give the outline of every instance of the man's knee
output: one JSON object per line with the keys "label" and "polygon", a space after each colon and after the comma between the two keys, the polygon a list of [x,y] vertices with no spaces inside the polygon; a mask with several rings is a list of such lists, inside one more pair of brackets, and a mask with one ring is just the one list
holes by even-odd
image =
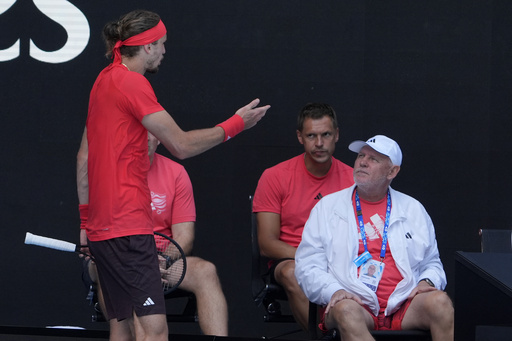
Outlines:
{"label": "man's knee", "polygon": [[431,316],[436,317],[443,319],[450,318],[450,316],[453,320],[454,310],[452,301],[448,295],[443,291],[438,290],[431,293],[426,303],[428,311],[430,312]]}
{"label": "man's knee", "polygon": [[217,279],[218,278],[216,266],[211,262],[207,261],[203,259],[199,259],[196,265],[198,273],[202,274],[201,275],[209,280]]}
{"label": "man's knee", "polygon": [[182,287],[187,290],[196,290],[202,287],[211,287],[212,284],[216,284],[220,285],[220,281],[217,272],[216,266],[212,263],[203,259],[196,257],[190,257],[187,265],[187,269],[184,281],[182,284]]}
{"label": "man's knee", "polygon": [[355,301],[350,299],[345,299],[340,301],[333,306],[328,313],[325,318],[326,324],[328,328],[333,328],[337,327],[342,329],[349,328],[355,324],[365,321],[364,316],[364,308]]}
{"label": "man's knee", "polygon": [[285,261],[280,264],[276,267],[274,272],[274,276],[277,282],[281,285],[286,288],[298,288],[298,284],[297,280],[295,276],[295,262],[290,260],[291,261]]}

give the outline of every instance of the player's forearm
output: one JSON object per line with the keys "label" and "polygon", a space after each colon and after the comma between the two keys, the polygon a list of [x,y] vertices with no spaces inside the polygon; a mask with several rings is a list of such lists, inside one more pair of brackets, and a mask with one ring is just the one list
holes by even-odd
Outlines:
{"label": "player's forearm", "polygon": [[77,168],[76,172],[77,182],[77,192],[78,196],[79,204],[88,204],[89,199],[88,168],[88,147],[86,135],[86,129],[84,132],[80,148],[77,154]]}
{"label": "player's forearm", "polygon": [[186,159],[200,154],[222,143],[224,138],[224,132],[222,128],[218,127],[213,127],[213,128],[194,130],[184,132],[176,139],[169,139],[167,135],[162,141],[161,139],[162,144],[176,157],[180,159]]}
{"label": "player's forearm", "polygon": [[222,127],[216,127],[204,129],[193,130],[185,132],[178,126],[170,115],[165,110],[147,115],[143,118],[142,123],[146,129],[154,135],[169,151],[174,156],[180,159],[188,158],[202,153],[223,142],[225,133]]}
{"label": "player's forearm", "polygon": [[79,204],[88,204],[88,191],[89,187],[88,186],[87,163],[87,162],[83,163],[77,163],[77,192],[78,196]]}
{"label": "player's forearm", "polygon": [[282,241],[278,240],[270,240],[260,239],[259,243],[260,247],[260,253],[264,256],[273,259],[294,258],[295,256],[296,248]]}
{"label": "player's forearm", "polygon": [[190,255],[192,251],[193,247],[193,243],[195,238],[195,228],[194,230],[195,223],[191,221],[187,222],[177,223],[171,226],[172,232],[172,237],[180,246],[183,250],[186,255]]}
{"label": "player's forearm", "polygon": [[185,254],[186,255],[190,255],[192,251],[193,247],[193,240],[190,240],[190,241],[177,238],[175,240],[180,246]]}

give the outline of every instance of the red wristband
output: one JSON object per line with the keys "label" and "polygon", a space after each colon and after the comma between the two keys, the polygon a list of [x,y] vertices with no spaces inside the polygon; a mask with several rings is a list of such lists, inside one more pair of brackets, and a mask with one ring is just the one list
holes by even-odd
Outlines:
{"label": "red wristband", "polygon": [[243,118],[239,115],[236,114],[231,117],[225,121],[215,126],[218,126],[222,128],[223,128],[225,133],[224,138],[224,142],[235,136],[244,130],[244,123]]}
{"label": "red wristband", "polygon": [[81,222],[80,227],[81,229],[85,229],[88,218],[88,204],[80,204],[79,206],[80,220]]}

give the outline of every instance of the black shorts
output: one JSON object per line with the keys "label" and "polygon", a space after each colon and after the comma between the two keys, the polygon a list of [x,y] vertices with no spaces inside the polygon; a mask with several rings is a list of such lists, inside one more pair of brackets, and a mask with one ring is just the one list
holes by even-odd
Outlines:
{"label": "black shorts", "polygon": [[278,264],[279,264],[284,261],[290,260],[294,260],[294,258],[280,258],[282,259],[273,260],[271,265],[267,274],[269,282],[270,283],[277,284],[281,285],[276,281],[275,276],[275,270]]}
{"label": "black shorts", "polygon": [[91,253],[95,259],[106,308],[106,314],[109,320],[115,318],[120,321],[133,316],[133,311],[138,316],[157,314],[165,314],[165,304],[161,282],[160,271],[155,243],[153,235],[135,235],[94,242],[88,241]]}

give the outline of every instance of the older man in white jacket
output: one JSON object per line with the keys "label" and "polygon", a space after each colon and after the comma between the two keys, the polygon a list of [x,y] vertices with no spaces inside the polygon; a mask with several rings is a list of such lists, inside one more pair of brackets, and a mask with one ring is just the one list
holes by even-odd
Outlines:
{"label": "older man in white jacket", "polygon": [[[446,276],[440,259],[432,221],[423,206],[413,198],[390,188],[390,184],[399,172],[402,159],[402,153],[397,143],[386,136],[378,135],[366,141],[354,141],[348,148],[358,154],[354,167],[354,186],[324,197],[314,208],[305,226],[301,242],[297,250],[295,274],[300,285],[309,300],[325,307],[323,325],[325,329],[338,329],[343,341],[358,340],[373,340],[369,330],[430,329],[434,341],[453,340],[454,314],[452,302],[443,290],[446,285]],[[370,267],[379,271],[369,276],[366,270]]]}

